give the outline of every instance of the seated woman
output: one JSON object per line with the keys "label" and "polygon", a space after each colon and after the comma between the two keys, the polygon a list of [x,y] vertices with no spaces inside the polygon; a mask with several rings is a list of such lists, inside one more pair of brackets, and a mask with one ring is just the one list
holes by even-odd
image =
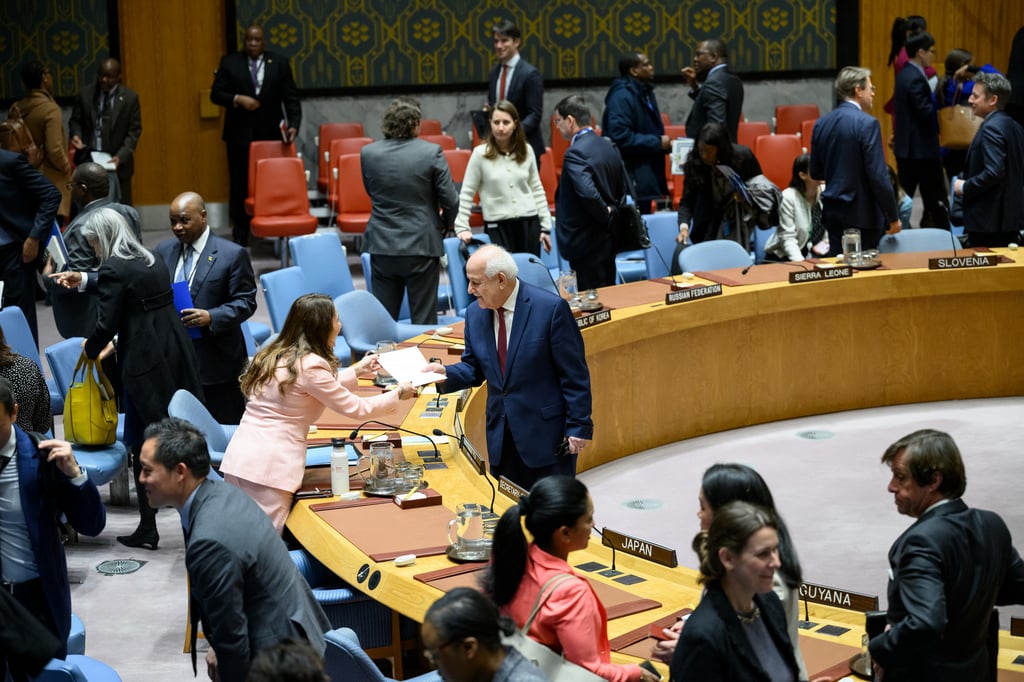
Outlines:
{"label": "seated woman", "polygon": [[779,210],[779,223],[776,231],[769,239],[765,247],[766,261],[801,261],[812,252],[822,257],[828,253],[828,237],[822,222],[821,188],[823,181],[810,179],[809,170],[810,154],[801,154],[794,161],[791,182],[783,192]]}
{"label": "seated woman", "polygon": [[53,424],[50,403],[50,393],[39,366],[32,360],[14,351],[7,343],[1,328],[0,331],[0,377],[7,379],[11,384],[18,409],[16,424],[25,431],[44,434],[52,430]]}
{"label": "seated woman", "polygon": [[[531,638],[564,655],[565,659],[613,682],[637,681],[652,682],[659,678],[635,664],[611,664],[605,609],[589,583],[575,574],[567,562],[568,553],[587,547],[593,524],[593,504],[585,486],[573,477],[557,475],[543,478],[532,487],[531,492],[503,514],[495,530],[491,563],[484,587],[505,615],[509,615],[521,629],[534,607],[543,588],[552,578],[565,574],[575,576],[557,584],[543,602],[528,631]],[[534,540],[528,544],[521,526],[522,518]]]}
{"label": "seated woman", "polygon": [[683,629],[671,663],[671,679],[677,682],[724,682],[734,680],[770,680],[774,682],[795,682],[798,678],[798,668],[787,631],[783,605],[771,591],[776,570],[781,566],[776,518],[768,510],[737,500],[718,509],[698,553],[700,557],[700,581],[706,585],[705,594]]}
{"label": "seated woman", "polygon": [[246,491],[269,516],[280,533],[304,476],[308,430],[327,408],[360,422],[395,414],[399,400],[415,397],[418,393],[410,383],[400,384],[397,390],[366,398],[353,394],[359,377],[372,375],[379,366],[375,355],[368,356],[351,367],[340,370],[333,350],[341,325],[332,300],[324,294],[307,294],[294,301],[279,336],[259,350],[241,381],[241,389],[249,399],[240,424],[226,450],[220,470],[226,481]]}

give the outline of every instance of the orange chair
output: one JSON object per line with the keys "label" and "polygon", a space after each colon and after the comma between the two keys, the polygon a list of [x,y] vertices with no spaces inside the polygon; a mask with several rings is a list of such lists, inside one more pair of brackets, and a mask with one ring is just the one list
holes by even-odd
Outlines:
{"label": "orange chair", "polygon": [[431,135],[442,135],[443,131],[442,126],[440,121],[436,119],[421,119],[420,124],[420,136]]}
{"label": "orange chair", "polygon": [[[337,202],[336,179],[346,179],[337,172],[338,167],[337,160],[348,154],[358,154],[362,148],[374,140],[369,137],[351,137],[336,139],[330,145],[329,177],[331,181],[328,186],[327,199],[329,206],[333,209]],[[356,179],[361,182],[361,178]]]}
{"label": "orange chair", "polygon": [[320,192],[324,194],[328,192],[331,177],[330,168],[330,151],[331,143],[336,139],[350,137],[364,137],[363,127],[361,123],[330,123],[320,125],[318,140],[318,174],[317,187]]}
{"label": "orange chair", "polygon": [[285,144],[279,141],[255,141],[250,143],[248,175],[248,196],[245,201],[245,210],[248,215],[253,216],[257,162],[265,158],[296,157],[297,153],[294,143]]}
{"label": "orange chair", "polygon": [[761,166],[763,174],[775,184],[780,189],[787,187],[791,178],[793,162],[802,152],[802,144],[798,135],[761,135],[756,140],[754,150],[755,155]]}
{"label": "orange chair", "polygon": [[555,194],[558,182],[554,165],[550,160],[552,153],[552,148],[548,146],[539,170],[539,174],[542,186],[544,187],[546,198],[551,215],[555,216]]}
{"label": "orange chair", "polygon": [[270,158],[260,160],[257,165],[254,210],[251,226],[252,234],[257,237],[281,239],[280,250],[282,268],[287,267],[289,258],[288,237],[311,234],[316,231],[318,224],[317,218],[310,214],[303,161],[298,158]]}
{"label": "orange chair", "polygon": [[552,116],[550,120],[551,143],[550,160],[553,164],[556,177],[560,176],[563,162],[564,154],[569,145],[569,141],[563,138],[555,123],[555,116]]}
{"label": "orange chair", "polygon": [[801,125],[805,120],[820,118],[820,112],[818,106],[813,104],[802,104],[798,105],[777,105],[775,111],[775,133],[779,135],[784,134],[797,134],[801,132]]}
{"label": "orange chair", "polygon": [[457,147],[455,139],[453,136],[445,135],[424,135],[420,134],[419,138],[440,145],[443,150],[455,150]]}
{"label": "orange chair", "polygon": [[738,126],[737,142],[741,145],[745,146],[753,150],[757,137],[764,135],[770,135],[771,131],[769,123],[760,121],[752,121],[750,122],[740,122]]}
{"label": "orange chair", "polygon": [[806,152],[810,153],[814,125],[815,125],[818,119],[809,119],[802,122],[801,127],[801,138],[802,144]]}
{"label": "orange chair", "polygon": [[444,149],[443,153],[448,164],[452,180],[455,184],[461,184],[464,179],[467,166],[472,153],[471,150],[453,149]]}
{"label": "orange chair", "polygon": [[660,116],[663,126],[667,126],[671,125],[671,121],[668,113],[664,112],[660,112]]}
{"label": "orange chair", "polygon": [[372,207],[371,200],[365,189],[362,177],[360,153],[344,155],[338,159],[339,178],[336,189],[338,201],[338,207],[336,224],[343,233],[361,234],[365,232],[366,225],[369,219]]}

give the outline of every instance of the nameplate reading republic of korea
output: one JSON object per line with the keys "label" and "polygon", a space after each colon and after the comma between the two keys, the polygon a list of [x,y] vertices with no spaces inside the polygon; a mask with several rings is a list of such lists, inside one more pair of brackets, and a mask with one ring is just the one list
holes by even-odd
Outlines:
{"label": "nameplate reading republic of korea", "polygon": [[799,598],[810,602],[862,612],[878,610],[878,597],[827,586],[808,583],[802,583],[799,588]]}
{"label": "nameplate reading republic of korea", "polygon": [[821,281],[825,280],[851,277],[854,269],[850,266],[835,266],[837,267],[817,268],[792,272],[789,275],[789,284]]}
{"label": "nameplate reading republic of korea", "polygon": [[996,266],[999,262],[1000,258],[997,254],[984,254],[977,253],[970,255],[934,258],[928,260],[928,267],[930,270],[941,269],[954,269],[984,267]]}
{"label": "nameplate reading republic of korea", "polygon": [[669,305],[710,297],[717,296],[722,294],[722,286],[721,283],[704,286],[696,286],[680,290],[672,291],[666,294],[665,300],[665,304]]}
{"label": "nameplate reading republic of korea", "polygon": [[595,312],[583,314],[575,319],[579,329],[582,329],[609,321],[611,320],[611,311],[607,309]]}
{"label": "nameplate reading republic of korea", "polygon": [[517,501],[522,497],[528,494],[528,491],[512,482],[503,476],[498,478],[498,490],[503,494],[512,499]]}
{"label": "nameplate reading republic of korea", "polygon": [[638,538],[626,535],[604,528],[602,532],[602,544],[609,547],[614,547],[616,550],[672,568],[678,565],[675,550]]}

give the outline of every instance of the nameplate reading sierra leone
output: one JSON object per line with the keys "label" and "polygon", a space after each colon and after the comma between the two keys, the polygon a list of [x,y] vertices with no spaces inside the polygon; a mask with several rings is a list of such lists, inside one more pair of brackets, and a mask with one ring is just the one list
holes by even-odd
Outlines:
{"label": "nameplate reading sierra leone", "polygon": [[850,266],[837,266],[828,268],[818,268],[793,272],[789,274],[789,284],[821,281],[825,280],[851,277],[854,269]]}
{"label": "nameplate reading sierra leone", "polygon": [[498,478],[498,489],[500,492],[513,500],[517,501],[523,496],[527,495],[528,491],[512,482],[503,476]]}
{"label": "nameplate reading sierra leone", "polygon": [[616,550],[672,568],[678,565],[675,550],[637,538],[626,535],[604,528],[602,532],[602,544],[609,547],[614,547]]}
{"label": "nameplate reading sierra leone", "polygon": [[999,263],[1000,257],[996,254],[984,254],[977,253],[970,255],[949,257],[933,258],[928,260],[928,268],[933,270],[938,269],[954,269],[984,267],[994,266]]}
{"label": "nameplate reading sierra leone", "polygon": [[669,305],[710,297],[717,296],[722,294],[722,284],[714,284],[706,286],[696,286],[667,293],[665,299],[665,304]]}
{"label": "nameplate reading sierra leone", "polygon": [[862,612],[878,610],[878,597],[827,586],[808,583],[802,583],[799,588],[799,598],[810,602]]}
{"label": "nameplate reading sierra leone", "polygon": [[611,320],[611,311],[606,309],[591,313],[583,314],[575,319],[579,329],[582,329],[609,321]]}

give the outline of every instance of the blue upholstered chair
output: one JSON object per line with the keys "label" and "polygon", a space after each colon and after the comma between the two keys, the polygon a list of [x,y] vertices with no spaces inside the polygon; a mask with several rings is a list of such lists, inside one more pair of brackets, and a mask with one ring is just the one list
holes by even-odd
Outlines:
{"label": "blue upholstered chair", "polygon": [[[332,682],[392,682],[392,678],[385,677],[362,648],[359,638],[354,631],[347,627],[341,627],[326,633],[325,671]],[[408,679],[412,682],[432,682],[442,680],[436,671]],[[395,676],[400,676],[396,669]]]}
{"label": "blue upholstered chair", "polygon": [[[41,360],[38,348],[22,310],[16,306],[10,306],[0,310],[0,325],[7,343],[13,351],[30,359],[43,371]],[[50,396],[51,411],[53,415],[63,414],[64,391],[59,388],[53,379],[47,379],[46,381]]]}
{"label": "blue upholstered chair", "polygon": [[765,248],[769,240],[777,231],[777,227],[772,227],[768,229],[763,229],[759,227],[755,227],[752,236],[755,263],[764,263],[766,260],[766,253]]}
{"label": "blue upholstered chair", "polygon": [[[465,317],[465,310],[471,300],[467,290],[468,282],[465,275],[466,260],[460,250],[461,240],[456,237],[448,237],[443,240],[444,253],[447,257],[447,270],[455,312],[458,317]],[[490,238],[484,233],[474,234],[474,239],[486,243],[490,243]]]}
{"label": "blue upholstered chair", "polygon": [[651,241],[651,247],[643,251],[647,279],[655,279],[669,276],[671,260],[676,246],[676,237],[679,231],[676,212],[661,212],[642,216],[646,223]]}
{"label": "blue upholstered chair", "polygon": [[[274,332],[279,334],[290,309],[295,300],[304,295],[311,293],[327,293],[317,291],[307,279],[303,270],[297,265],[262,274],[260,279]],[[349,363],[352,353],[344,338],[339,336],[335,345],[335,356],[344,366]]]}
{"label": "blue upholstered chair", "polygon": [[73,655],[69,654],[65,660],[54,659],[49,662],[39,676],[35,678],[35,682],[121,682],[121,678],[114,669],[98,660],[82,655]]}
{"label": "blue upholstered chair", "polygon": [[549,291],[553,293],[558,294],[557,286],[552,280],[550,272],[538,258],[529,253],[513,253],[512,255],[518,267],[518,275],[520,279],[532,285]]}
{"label": "blue upholstered chair", "polygon": [[955,248],[961,248],[961,244],[950,231],[938,228],[919,228],[917,229],[904,230],[896,234],[883,236],[879,244],[878,250],[882,253],[898,253],[936,251],[951,251]]}
{"label": "blue upholstered chair", "polygon": [[243,323],[248,329],[255,346],[262,345],[270,336],[272,332],[271,327],[267,324],[250,319]]}
{"label": "blue upholstered chair", "polygon": [[744,267],[752,263],[751,254],[740,245],[730,240],[719,239],[701,242],[687,247],[680,252],[678,259],[679,265],[682,272],[689,272],[706,271],[739,267]]}
{"label": "blue upholstered chair", "polygon": [[86,630],[83,622],[75,613],[71,613],[71,626],[67,640],[67,653],[70,654],[84,655],[86,647]]}
{"label": "blue upholstered chair", "polygon": [[356,290],[335,298],[335,304],[342,326],[341,332],[352,351],[354,358],[370,350],[374,350],[378,341],[386,340],[399,341],[410,338],[435,328],[437,325],[415,325],[397,322],[392,319],[385,308],[369,291]]}
{"label": "blue upholstered chair", "polygon": [[347,253],[337,232],[319,233],[292,238],[289,242],[292,260],[302,271],[309,287],[314,291],[326,294],[333,299],[355,289],[347,259]]}
{"label": "blue upholstered chair", "polygon": [[173,395],[169,403],[167,410],[169,416],[185,420],[202,432],[206,440],[212,464],[216,467],[220,465],[231,437],[238,425],[223,425],[217,422],[200,400],[188,391],[180,388]]}

